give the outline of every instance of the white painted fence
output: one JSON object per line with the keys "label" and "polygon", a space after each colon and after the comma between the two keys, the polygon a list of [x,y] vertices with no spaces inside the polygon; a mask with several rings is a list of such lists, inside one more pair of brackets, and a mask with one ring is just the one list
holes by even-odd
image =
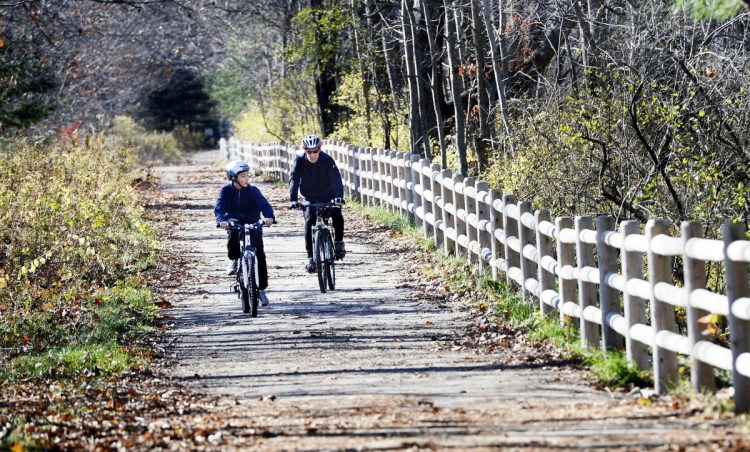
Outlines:
{"label": "white painted fence", "polygon": [[[346,194],[367,205],[376,205],[398,210],[423,228],[425,237],[431,237],[447,254],[463,257],[483,268],[491,268],[494,278],[502,277],[519,288],[525,299],[537,301],[542,315],[578,318],[584,346],[625,349],[628,357],[643,369],[653,366],[656,392],[665,393],[678,379],[678,354],[688,357],[693,388],[702,391],[714,390],[714,368],[731,371],[736,412],[750,412],[750,288],[748,270],[750,247],[743,224],[724,224],[722,240],[702,239],[699,223],[683,222],[679,236],[671,237],[665,220],[649,220],[642,233],[639,221],[622,221],[618,228],[612,216],[551,218],[548,210],[533,210],[530,202],[517,202],[515,197],[490,188],[487,183],[447,171],[416,154],[357,147],[338,142],[324,142],[324,150],[338,162]],[[255,145],[232,139],[220,143],[225,158],[247,160],[253,170],[288,182],[291,163],[300,152],[298,147],[276,143]],[[730,349],[704,339],[705,325],[699,320],[711,313],[728,318]],[[726,273],[726,291],[720,295],[706,290],[706,262],[722,263]],[[672,258],[681,256],[685,282],[683,287],[673,285]],[[686,308],[688,335],[676,332],[675,306]],[[644,278],[644,257],[648,276]]]}

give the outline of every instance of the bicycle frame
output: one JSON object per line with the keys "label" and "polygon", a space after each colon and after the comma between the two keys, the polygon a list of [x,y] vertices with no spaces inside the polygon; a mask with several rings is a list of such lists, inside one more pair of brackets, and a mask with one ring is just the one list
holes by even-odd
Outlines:
{"label": "bicycle frame", "polygon": [[259,276],[258,269],[258,265],[255,247],[252,245],[251,230],[261,230],[265,223],[262,220],[256,223],[242,225],[234,221],[229,221],[230,225],[229,230],[241,231],[240,238],[241,249],[240,266],[237,273],[237,285],[235,290],[239,292],[243,305],[243,310],[246,314],[250,310],[252,318],[257,316]]}
{"label": "bicycle frame", "polygon": [[303,209],[315,209],[316,219],[316,223],[310,227],[313,240],[313,259],[316,265],[320,290],[323,294],[328,289],[335,290],[335,253],[334,248],[335,234],[335,230],[329,227],[328,220],[327,209],[338,206],[332,203],[311,203],[300,206]]}

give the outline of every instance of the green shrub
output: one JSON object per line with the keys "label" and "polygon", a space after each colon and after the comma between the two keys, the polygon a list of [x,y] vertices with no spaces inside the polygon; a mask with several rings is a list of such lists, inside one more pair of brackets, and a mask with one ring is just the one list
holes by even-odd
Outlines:
{"label": "green shrub", "polygon": [[[13,356],[28,355],[21,360],[58,350],[74,350],[83,346],[111,348],[116,344],[134,343],[153,315],[152,295],[142,289],[143,283],[135,276],[146,266],[154,264],[159,246],[154,226],[145,220],[134,185],[143,175],[135,164],[134,151],[130,148],[106,146],[101,138],[87,139],[85,144],[60,147],[31,146],[0,156],[0,297],[0,345]],[[67,351],[55,359],[71,354]]]}
{"label": "green shrub", "polygon": [[136,123],[132,118],[125,116],[116,116],[113,121],[109,141],[112,146],[129,146],[137,150],[138,158],[141,162],[147,163],[154,162],[177,163],[184,161],[179,142],[172,133],[160,132],[149,132],[144,128]]}
{"label": "green shrub", "polygon": [[600,350],[589,350],[584,353],[584,364],[589,366],[593,376],[601,384],[608,387],[619,387],[635,385],[643,387],[652,385],[653,384],[651,375],[646,371],[638,369],[635,363],[631,361],[621,352],[604,352]]}
{"label": "green shrub", "polygon": [[170,132],[177,142],[180,149],[191,151],[197,151],[208,147],[206,136],[202,132],[192,131],[186,126],[182,125],[179,125]]}

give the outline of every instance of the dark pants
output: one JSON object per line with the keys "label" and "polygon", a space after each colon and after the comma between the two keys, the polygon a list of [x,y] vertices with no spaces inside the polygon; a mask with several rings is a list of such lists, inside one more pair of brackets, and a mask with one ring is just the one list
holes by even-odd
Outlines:
{"label": "dark pants", "polygon": [[[268,286],[268,276],[266,256],[265,254],[261,230],[251,230],[251,244],[255,249],[258,266],[259,283],[258,290],[265,290]],[[242,254],[240,239],[241,231],[228,230],[228,242],[227,246],[229,259],[234,260],[239,259]]]}
{"label": "dark pants", "polygon": [[[344,220],[340,207],[333,207],[326,209],[326,217],[331,218],[335,236],[335,241],[343,241],[344,235]],[[315,224],[317,220],[317,215],[313,209],[307,209],[304,211],[305,225],[305,244],[308,258],[312,257],[312,228]]]}

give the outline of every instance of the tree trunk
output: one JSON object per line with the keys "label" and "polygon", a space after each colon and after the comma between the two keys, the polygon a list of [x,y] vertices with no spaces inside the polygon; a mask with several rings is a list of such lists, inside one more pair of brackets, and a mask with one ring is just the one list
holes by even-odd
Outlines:
{"label": "tree trunk", "polygon": [[357,55],[357,62],[359,75],[362,83],[362,94],[365,105],[365,124],[366,142],[369,147],[371,144],[372,136],[371,123],[370,88],[369,78],[365,66],[365,59],[370,57],[363,55],[363,44],[359,36],[359,22],[355,10],[356,5],[355,0],[351,0],[352,15],[353,23],[353,32],[355,51]]}
{"label": "tree trunk", "polygon": [[472,27],[477,67],[476,71],[477,89],[477,101],[478,109],[477,113],[479,122],[479,135],[476,141],[476,149],[478,164],[478,171],[482,172],[488,167],[488,161],[486,153],[486,147],[489,141],[489,101],[486,87],[484,46],[485,38],[482,31],[485,27],[481,23],[479,15],[479,8],[476,0],[471,0]]}
{"label": "tree trunk", "polygon": [[[398,97],[396,94],[396,89],[394,69],[391,61],[386,34],[383,32],[381,42],[382,42],[383,52],[388,80],[390,89],[393,112],[396,116],[396,120],[400,122],[400,109],[398,103]],[[398,132],[395,138],[395,147],[398,147]],[[395,127],[396,131],[398,131],[398,127]],[[385,148],[389,148],[391,146],[385,146]]]}
{"label": "tree trunk", "polygon": [[405,64],[409,89],[410,107],[409,125],[410,133],[410,148],[411,152],[417,152],[429,158],[429,149],[425,144],[423,126],[424,122],[423,115],[423,106],[420,86],[418,57],[415,52],[414,39],[415,41],[411,0],[401,0],[401,17],[402,29],[404,40],[404,52]]}
{"label": "tree trunk", "polygon": [[447,168],[447,152],[445,138],[443,113],[441,108],[442,98],[441,96],[442,92],[440,81],[441,77],[438,70],[440,62],[437,59],[435,46],[437,45],[436,27],[433,26],[432,19],[432,7],[430,0],[422,0],[423,13],[425,18],[426,28],[428,38],[431,66],[430,86],[437,126],[437,132],[441,155],[442,168]]}
{"label": "tree trunk", "polygon": [[[335,125],[335,116],[332,111],[331,99],[336,89],[335,77],[332,68],[335,67],[335,61],[324,62],[319,59],[317,63],[318,69],[315,84],[317,100],[320,111],[321,132],[324,137],[332,133]],[[326,40],[325,31],[320,29],[316,29],[316,39],[320,44]],[[322,0],[311,0],[310,4],[313,9],[324,8]]]}
{"label": "tree trunk", "polygon": [[[508,119],[508,111],[505,80],[507,71],[504,65],[504,48],[503,39],[501,36],[499,44],[495,33],[491,8],[490,10],[489,0],[482,0],[483,11],[484,19],[488,37],[492,63],[501,116],[504,134],[509,135],[511,131],[510,125]],[[501,28],[503,21],[504,14],[501,10]]]}
{"label": "tree trunk", "polygon": [[457,45],[454,24],[454,16],[448,4],[448,0],[443,0],[446,19],[446,24],[445,29],[447,44],[447,51],[450,69],[449,70],[450,80],[454,110],[456,145],[459,161],[459,172],[467,175],[468,165],[467,166],[464,121],[464,107],[461,95],[462,93],[460,80],[458,72],[458,64],[456,52]]}
{"label": "tree trunk", "polygon": [[413,4],[408,10],[410,29],[410,35],[412,47],[413,62],[418,100],[419,132],[420,130],[419,140],[417,144],[417,149],[421,149],[420,153],[432,161],[432,155],[429,140],[427,105],[427,95],[424,81],[426,77],[422,74],[421,54],[422,56],[420,41],[417,24],[413,13],[414,9]]}

